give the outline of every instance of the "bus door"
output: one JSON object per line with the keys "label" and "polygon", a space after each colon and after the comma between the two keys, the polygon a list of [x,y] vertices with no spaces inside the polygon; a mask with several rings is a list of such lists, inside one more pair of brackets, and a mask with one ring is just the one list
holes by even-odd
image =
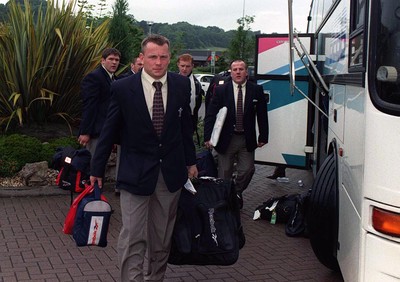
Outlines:
{"label": "bus door", "polygon": [[[312,117],[313,111],[306,98],[297,91],[291,94],[289,70],[290,64],[289,52],[290,48],[289,41],[289,36],[285,34],[256,35],[256,48],[255,77],[258,85],[262,85],[267,99],[267,103],[269,124],[269,141],[267,145],[256,150],[255,157],[257,163],[275,164],[283,164],[289,167],[308,168],[309,164],[309,153],[313,153],[312,122]],[[312,92],[309,88],[309,78],[307,70],[299,57],[295,52],[294,59],[294,66],[296,78],[296,86],[309,97]],[[306,46],[308,53],[310,53],[312,39],[310,35],[299,35],[304,46]]]}

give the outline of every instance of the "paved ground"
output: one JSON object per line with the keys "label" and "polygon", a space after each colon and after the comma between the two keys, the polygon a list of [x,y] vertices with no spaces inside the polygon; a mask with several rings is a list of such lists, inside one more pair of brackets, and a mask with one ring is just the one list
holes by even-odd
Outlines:
{"label": "paved ground", "polygon": [[[105,194],[115,210],[112,219],[108,236],[109,244],[106,248],[94,247],[76,247],[72,237],[62,233],[62,225],[69,207],[70,199],[68,194],[54,187],[36,188],[20,191],[0,189],[0,282],[25,281],[118,281],[118,271],[116,245],[121,222],[118,198],[107,188]],[[239,260],[233,266],[168,266],[165,281],[206,281],[210,282],[231,281],[343,281],[340,276],[321,265],[314,256],[307,238],[293,238],[285,236],[283,224],[272,225],[266,221],[252,221],[254,208],[270,197],[304,191],[311,186],[312,178],[309,171],[287,169],[287,175],[290,179],[290,183],[279,183],[265,177],[272,173],[273,167],[258,165],[253,180],[244,194],[244,207],[241,214],[246,237],[246,244],[240,252]],[[304,187],[300,188],[297,184],[298,179],[303,179]],[[19,194],[27,196],[14,197]]]}

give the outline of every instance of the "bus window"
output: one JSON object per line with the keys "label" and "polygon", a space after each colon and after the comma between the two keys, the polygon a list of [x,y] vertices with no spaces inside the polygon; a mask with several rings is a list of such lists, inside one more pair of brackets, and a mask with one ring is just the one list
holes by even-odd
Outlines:
{"label": "bus window", "polygon": [[[381,0],[376,2],[377,8],[375,23],[371,22],[371,26],[376,23],[376,40],[370,40],[377,42],[372,46],[376,53],[375,59],[371,56],[370,61],[371,71],[371,75],[375,74],[375,77],[369,77],[373,84],[371,91],[373,100],[377,107],[389,113],[400,115],[400,0]],[[373,97],[375,93],[378,97]],[[376,92],[372,93],[374,89]]]}

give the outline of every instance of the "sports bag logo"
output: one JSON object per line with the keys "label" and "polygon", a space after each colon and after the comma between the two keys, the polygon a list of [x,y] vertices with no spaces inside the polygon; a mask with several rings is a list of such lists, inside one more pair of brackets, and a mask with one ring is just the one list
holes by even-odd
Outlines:
{"label": "sports bag logo", "polygon": [[208,210],[210,226],[211,233],[211,237],[214,242],[215,242],[216,246],[218,246],[218,242],[217,237],[215,224],[214,215],[214,208],[209,208]]}
{"label": "sports bag logo", "polygon": [[102,229],[104,217],[102,216],[92,216],[90,226],[88,238],[88,245],[98,245],[98,244],[100,240],[100,236],[99,231],[103,230]]}

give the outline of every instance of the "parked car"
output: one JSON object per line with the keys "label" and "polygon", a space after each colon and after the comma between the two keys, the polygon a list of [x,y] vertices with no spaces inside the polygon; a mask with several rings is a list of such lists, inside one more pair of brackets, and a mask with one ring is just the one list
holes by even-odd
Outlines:
{"label": "parked car", "polygon": [[199,81],[201,85],[204,92],[205,93],[207,92],[209,85],[214,76],[213,74],[194,74],[194,75]]}

